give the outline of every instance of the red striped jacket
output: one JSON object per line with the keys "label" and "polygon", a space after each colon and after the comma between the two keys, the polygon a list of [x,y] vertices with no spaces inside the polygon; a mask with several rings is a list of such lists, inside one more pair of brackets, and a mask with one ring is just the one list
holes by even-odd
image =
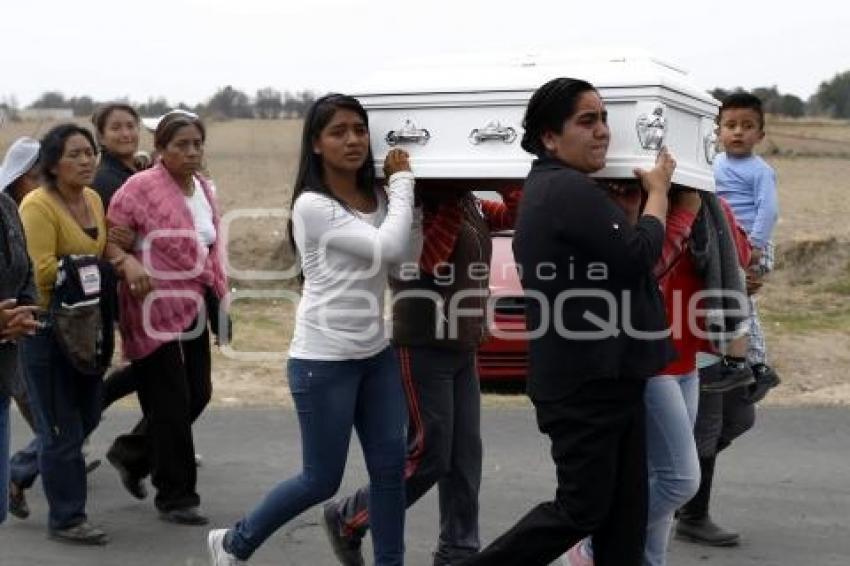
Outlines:
{"label": "red striped jacket", "polygon": [[[435,266],[447,261],[453,250],[463,222],[463,210],[459,200],[445,200],[433,210],[425,209],[423,220],[423,249],[420,258],[420,266],[423,271],[433,275]],[[521,187],[512,187],[500,191],[504,202],[480,199],[476,199],[480,211],[491,232],[510,229],[513,227],[522,193]]]}

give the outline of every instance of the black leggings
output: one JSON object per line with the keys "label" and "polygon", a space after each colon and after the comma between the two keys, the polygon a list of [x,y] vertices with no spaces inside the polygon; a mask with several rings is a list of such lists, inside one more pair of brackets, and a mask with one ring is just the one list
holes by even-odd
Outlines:
{"label": "black leggings", "polygon": [[517,524],[477,555],[465,562],[463,566],[547,565],[583,538],[593,535],[595,564],[602,566],[641,566],[643,557],[647,517],[647,476],[644,397],[645,380],[599,379],[584,382],[567,398],[553,402],[535,402],[539,429],[552,440],[551,454],[556,467],[558,485],[554,501],[542,503],[526,514]]}
{"label": "black leggings", "polygon": [[191,426],[207,405],[212,395],[210,340],[206,328],[201,335],[191,340],[177,340],[164,344],[148,356],[132,362],[132,372],[146,377],[138,381],[138,395],[144,416],[131,433],[118,437],[110,450],[110,458],[117,458],[133,474],[140,478],[150,473],[153,485],[157,488],[156,507],[164,511],[196,506],[201,502],[196,490],[196,475],[195,454]]}

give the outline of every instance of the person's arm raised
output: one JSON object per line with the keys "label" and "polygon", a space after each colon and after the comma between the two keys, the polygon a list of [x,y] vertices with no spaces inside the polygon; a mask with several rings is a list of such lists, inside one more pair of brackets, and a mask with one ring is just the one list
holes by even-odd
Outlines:
{"label": "person's arm raised", "polygon": [[316,241],[319,247],[332,248],[362,259],[369,260],[379,258],[382,263],[399,264],[408,256],[413,213],[414,183],[406,152],[394,150],[386,157],[385,172],[388,176],[388,192],[389,198],[387,215],[380,227],[375,227],[347,211],[340,210],[340,205],[329,198],[313,193],[304,193],[295,204],[293,220],[302,226],[306,240]]}
{"label": "person's arm raised", "polygon": [[652,271],[661,254],[664,238],[664,220],[667,210],[667,193],[675,163],[666,151],[662,151],[653,170],[636,172],[649,193],[648,201],[653,202],[649,212],[645,211],[635,226],[631,226],[624,211],[613,202],[596,182],[584,175],[572,173],[558,181],[562,186],[553,187],[549,192],[551,214],[558,233],[567,241],[584,249],[592,257],[606,264],[612,275],[617,274],[622,278],[633,279]]}
{"label": "person's arm raised", "polygon": [[676,162],[666,148],[662,148],[657,157],[655,167],[648,171],[639,168],[634,170],[648,196],[643,215],[653,216],[664,224],[667,216],[669,200],[668,195],[671,185],[672,176],[676,166]]}

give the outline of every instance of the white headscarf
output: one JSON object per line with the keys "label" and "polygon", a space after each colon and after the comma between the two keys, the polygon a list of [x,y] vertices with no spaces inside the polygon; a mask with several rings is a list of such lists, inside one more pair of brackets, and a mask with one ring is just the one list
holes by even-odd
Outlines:
{"label": "white headscarf", "polygon": [[30,170],[35,164],[39,156],[40,144],[37,140],[27,137],[20,137],[9,148],[6,153],[4,160],[0,169],[0,189],[4,191],[15,181]]}

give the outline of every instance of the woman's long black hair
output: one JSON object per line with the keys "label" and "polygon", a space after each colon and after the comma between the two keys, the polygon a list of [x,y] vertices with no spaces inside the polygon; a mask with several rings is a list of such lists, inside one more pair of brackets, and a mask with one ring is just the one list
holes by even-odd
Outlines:
{"label": "woman's long black hair", "polygon": [[[328,196],[347,208],[324,183],[322,156],[313,151],[314,143],[322,131],[330,122],[337,110],[350,110],[362,118],[368,130],[368,117],[365,110],[356,98],[338,93],[333,93],[321,97],[315,101],[309,109],[305,118],[302,133],[299,166],[295,181],[290,208],[290,217],[287,224],[287,230],[290,246],[294,254],[298,254],[293,235],[293,225],[291,217],[296,200],[304,191],[312,191]],[[356,173],[358,189],[371,197],[375,184],[375,174],[372,151],[370,143],[365,161]]]}

